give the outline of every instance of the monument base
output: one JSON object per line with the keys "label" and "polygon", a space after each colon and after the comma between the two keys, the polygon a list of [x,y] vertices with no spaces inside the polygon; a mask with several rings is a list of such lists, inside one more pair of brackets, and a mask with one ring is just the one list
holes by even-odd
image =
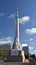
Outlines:
{"label": "monument base", "polygon": [[24,60],[22,59],[25,59],[21,56],[9,56],[7,60],[9,62],[24,62]]}
{"label": "monument base", "polygon": [[[24,62],[25,58],[24,53],[25,52],[21,50],[17,51],[19,50],[16,51],[16,49],[13,49],[12,52],[14,53],[9,53],[9,54],[7,58],[7,61],[10,62]],[[11,52],[11,51],[10,50],[10,52]],[[14,51],[15,52],[13,52],[13,51]]]}

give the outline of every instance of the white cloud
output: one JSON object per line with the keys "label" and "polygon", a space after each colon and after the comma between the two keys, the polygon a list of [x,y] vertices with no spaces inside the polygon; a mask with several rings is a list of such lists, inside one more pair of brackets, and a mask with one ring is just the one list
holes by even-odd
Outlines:
{"label": "white cloud", "polygon": [[13,38],[9,37],[5,38],[0,39],[0,44],[4,44],[8,43],[12,44],[13,42]]}
{"label": "white cloud", "polygon": [[29,16],[25,16],[21,18],[19,18],[20,23],[25,23],[29,21],[30,19],[30,17]]}
{"label": "white cloud", "polygon": [[30,38],[29,41],[33,41],[33,38]]}
{"label": "white cloud", "polygon": [[28,46],[27,43],[22,43],[22,47],[26,47],[25,46],[27,47]]}
{"label": "white cloud", "polygon": [[36,50],[33,51],[36,52]]}
{"label": "white cloud", "polygon": [[4,13],[0,13],[0,16],[4,16],[6,14]]}
{"label": "white cloud", "polygon": [[11,14],[7,17],[10,18],[14,18],[15,16],[15,14]]}
{"label": "white cloud", "polygon": [[36,56],[36,50],[33,50],[31,54],[35,54]]}
{"label": "white cloud", "polygon": [[33,51],[36,56],[36,50]]}
{"label": "white cloud", "polygon": [[29,46],[29,50],[33,50],[34,48],[31,46]]}
{"label": "white cloud", "polygon": [[31,28],[33,29],[26,29],[26,33],[31,34],[36,34],[36,28]]}
{"label": "white cloud", "polygon": [[0,44],[4,44],[11,43],[13,42],[9,40],[7,41],[0,41]]}
{"label": "white cloud", "polygon": [[[27,22],[31,19],[30,18],[29,16],[25,16],[21,18],[18,18],[19,23],[23,23],[22,24]],[[7,17],[10,18],[14,18],[15,16],[15,14],[11,14]]]}

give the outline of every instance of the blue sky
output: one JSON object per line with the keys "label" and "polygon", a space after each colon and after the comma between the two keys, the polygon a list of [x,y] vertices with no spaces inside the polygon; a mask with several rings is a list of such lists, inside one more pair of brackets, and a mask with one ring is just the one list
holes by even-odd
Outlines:
{"label": "blue sky", "polygon": [[19,14],[20,26],[20,41],[21,43],[25,43],[29,45],[30,47],[30,48],[31,53],[33,50],[35,54],[36,52],[36,0],[0,0],[0,42],[5,39],[6,39],[6,38],[10,40],[14,38],[14,35],[15,31],[14,33],[15,24],[15,20],[14,16],[16,11],[17,6],[18,8],[18,14],[19,12],[18,16]]}

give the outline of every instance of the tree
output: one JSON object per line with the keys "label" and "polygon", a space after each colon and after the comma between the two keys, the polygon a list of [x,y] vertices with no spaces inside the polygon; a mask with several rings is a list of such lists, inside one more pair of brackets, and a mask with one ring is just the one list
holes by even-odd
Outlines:
{"label": "tree", "polygon": [[0,57],[2,57],[2,50],[0,50]]}
{"label": "tree", "polygon": [[28,59],[29,58],[29,54],[25,53],[25,58]]}
{"label": "tree", "polygon": [[32,58],[34,59],[35,58],[35,54],[32,54]]}

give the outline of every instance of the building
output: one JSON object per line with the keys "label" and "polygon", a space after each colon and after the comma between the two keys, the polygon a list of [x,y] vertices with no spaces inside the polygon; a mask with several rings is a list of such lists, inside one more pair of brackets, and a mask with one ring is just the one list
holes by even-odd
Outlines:
{"label": "building", "polygon": [[29,50],[28,46],[26,46],[22,48],[24,52],[24,53],[29,54]]}
{"label": "building", "polygon": [[29,57],[29,46],[27,44],[23,44],[22,49],[27,56]]}
{"label": "building", "polygon": [[6,59],[9,54],[10,49],[11,51],[11,46],[8,42],[8,45],[7,43],[5,44],[0,44],[0,51],[2,52],[2,56],[3,60],[5,57]]}

